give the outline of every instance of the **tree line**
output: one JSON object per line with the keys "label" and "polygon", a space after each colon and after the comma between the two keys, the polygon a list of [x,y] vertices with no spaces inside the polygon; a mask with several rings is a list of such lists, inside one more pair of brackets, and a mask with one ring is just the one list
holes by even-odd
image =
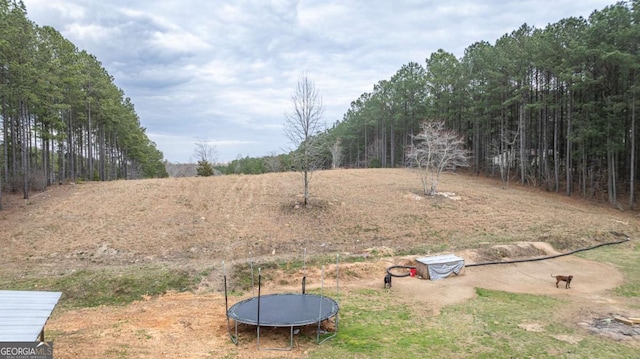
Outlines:
{"label": "tree line", "polygon": [[467,47],[461,59],[441,49],[429,56],[423,64],[412,62],[401,67],[390,79],[380,81],[353,102],[341,121],[337,121],[325,132],[319,135],[326,138],[326,168],[336,164],[331,147],[340,146],[340,165],[348,167],[397,167],[406,165],[413,138],[424,121],[443,121],[448,128],[463,135],[471,156],[470,168],[473,173],[501,177],[506,184],[511,180],[557,192],[604,200],[616,205],[619,198],[626,198],[633,208],[637,187],[639,150],[637,145],[638,127],[636,123],[640,58],[640,0],[615,4],[593,12],[588,18],[570,17],[539,30],[525,24],[513,32],[504,35],[493,44],[482,40]]}
{"label": "tree line", "polygon": [[[324,168],[347,167],[406,167],[411,159],[412,142],[425,121],[442,121],[448,129],[463,135],[471,158],[470,169],[474,174],[500,177],[507,186],[510,180],[552,191],[607,201],[617,206],[619,198],[626,198],[630,207],[634,206],[637,188],[639,150],[637,144],[638,69],[640,65],[640,0],[615,4],[593,12],[588,18],[570,17],[538,29],[525,24],[492,43],[481,41],[467,46],[461,59],[442,49],[430,54],[423,64],[412,62],[402,66],[390,79],[380,81],[352,103],[342,119],[316,135],[324,145]],[[244,168],[251,173],[291,170],[286,162],[294,152],[285,155],[238,159],[222,170],[223,173],[236,173]]]}
{"label": "tree line", "polygon": [[[638,95],[637,71],[640,64],[640,0],[615,3],[586,17],[570,17],[539,30],[526,24],[492,43],[481,41],[467,46],[461,59],[442,49],[430,54],[423,64],[412,62],[402,66],[390,79],[380,81],[354,101],[341,119],[325,130],[312,135],[314,143],[322,144],[323,167],[397,167],[409,165],[412,142],[425,120],[443,122],[448,129],[463,135],[471,157],[470,168],[473,173],[500,177],[506,185],[511,180],[570,195],[605,199],[615,205],[621,196],[627,196],[629,205],[633,206],[637,189],[638,157],[636,114]],[[39,27],[28,20],[24,3],[14,0],[0,0],[0,124],[1,128],[0,185],[3,189],[23,191],[26,198],[30,190],[65,181],[167,176],[163,155],[147,137],[132,104],[95,57],[78,49],[51,27]],[[261,158],[239,158],[224,167],[215,167],[223,173],[256,173],[291,170],[296,151],[304,150],[302,146],[288,154],[274,154]]]}
{"label": "tree line", "polygon": [[0,141],[0,187],[5,190],[22,191],[27,199],[31,190],[38,190],[54,183],[83,180],[108,180],[126,178],[163,177],[167,175],[162,154],[147,136],[130,99],[114,84],[114,80],[95,57],[85,51],[81,51],[52,27],[40,27],[28,19],[26,9],[22,1],[0,0],[0,123],[2,134]]}

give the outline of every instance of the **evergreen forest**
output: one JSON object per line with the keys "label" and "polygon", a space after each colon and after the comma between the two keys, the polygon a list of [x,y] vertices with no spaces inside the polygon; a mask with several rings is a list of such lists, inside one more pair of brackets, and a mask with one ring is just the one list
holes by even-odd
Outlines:
{"label": "evergreen forest", "polygon": [[73,181],[127,179],[167,176],[162,155],[145,133],[132,103],[94,56],[77,48],[52,27],[40,27],[28,19],[26,9],[22,1],[0,0],[0,126],[2,134],[0,138],[0,186],[7,191],[21,191],[27,199],[31,191],[41,190],[52,184]]}
{"label": "evergreen forest", "polygon": [[587,18],[567,18],[539,29],[524,25],[496,40],[494,44],[483,41],[468,45],[461,59],[442,49],[430,55],[423,64],[411,62],[401,67],[390,79],[380,81],[354,101],[342,119],[320,136],[326,136],[329,144],[339,143],[342,149],[342,165],[348,167],[395,167],[407,165],[406,150],[422,121],[436,120],[445,122],[447,127],[463,135],[471,157],[470,171],[474,174],[500,177],[505,182],[514,181],[552,191],[607,201],[615,205],[633,205],[637,188],[639,150],[637,116],[639,98],[640,38],[640,0],[615,4],[594,12]]}

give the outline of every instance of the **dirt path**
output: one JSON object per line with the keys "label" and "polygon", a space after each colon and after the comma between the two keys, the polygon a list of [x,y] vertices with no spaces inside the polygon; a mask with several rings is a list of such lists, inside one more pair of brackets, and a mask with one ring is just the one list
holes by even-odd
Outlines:
{"label": "dirt path", "polygon": [[[412,301],[421,302],[436,313],[444,306],[464,301],[474,297],[476,287],[518,293],[556,296],[573,300],[577,299],[593,301],[597,303],[604,296],[606,291],[619,286],[623,280],[622,274],[615,268],[608,264],[593,262],[573,256],[568,256],[545,261],[541,261],[471,267],[465,268],[465,274],[438,281],[419,280],[409,277],[395,278],[393,289]],[[555,278],[550,278],[551,274],[574,274],[570,290],[564,289],[564,283],[556,290],[555,285]]]}

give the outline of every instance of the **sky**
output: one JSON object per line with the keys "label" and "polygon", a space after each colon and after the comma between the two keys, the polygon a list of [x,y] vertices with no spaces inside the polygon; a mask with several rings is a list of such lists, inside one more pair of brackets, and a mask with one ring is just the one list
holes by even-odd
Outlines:
{"label": "sky", "polygon": [[329,126],[342,120],[351,103],[381,80],[389,80],[405,63],[414,62],[424,65],[427,58],[440,48],[461,58],[467,47],[478,41],[494,43],[498,38],[517,29],[525,23],[538,29],[567,17],[587,17],[595,10],[600,10],[617,1],[591,0],[328,0],[322,1],[288,0],[24,0],[29,18],[39,26],[52,26],[80,49],[94,55],[132,102],[147,134],[168,161],[176,163],[197,162],[196,143],[204,142],[216,149],[218,162],[229,162],[240,157],[259,157],[287,152],[293,148],[284,131],[285,114],[292,111],[292,96],[298,81],[303,74],[313,81],[322,98],[324,109],[323,121]]}

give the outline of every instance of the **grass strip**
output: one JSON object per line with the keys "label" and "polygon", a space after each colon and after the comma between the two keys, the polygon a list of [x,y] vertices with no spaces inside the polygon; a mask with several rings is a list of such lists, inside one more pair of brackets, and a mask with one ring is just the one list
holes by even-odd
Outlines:
{"label": "grass strip", "polygon": [[70,308],[91,307],[103,305],[124,305],[140,299],[146,295],[150,296],[163,294],[169,291],[187,291],[193,289],[207,273],[155,266],[138,266],[113,269],[84,269],[57,276],[41,277],[20,277],[1,284],[3,289],[14,290],[28,290],[59,291],[63,293],[59,306]]}

